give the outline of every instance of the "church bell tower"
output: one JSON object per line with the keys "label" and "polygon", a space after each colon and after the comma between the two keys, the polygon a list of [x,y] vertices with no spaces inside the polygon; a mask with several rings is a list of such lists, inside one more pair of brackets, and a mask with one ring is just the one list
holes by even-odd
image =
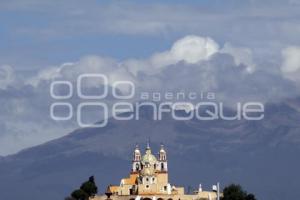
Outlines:
{"label": "church bell tower", "polygon": [[140,165],[141,159],[141,153],[139,149],[139,147],[140,146],[136,145],[133,155],[132,168],[132,172],[135,173],[140,171],[141,169],[141,163]]}
{"label": "church bell tower", "polygon": [[159,161],[158,159],[159,163],[158,168],[161,172],[167,172],[168,170],[167,161],[167,157],[166,152],[164,148],[164,146],[162,143],[160,148],[159,155]]}

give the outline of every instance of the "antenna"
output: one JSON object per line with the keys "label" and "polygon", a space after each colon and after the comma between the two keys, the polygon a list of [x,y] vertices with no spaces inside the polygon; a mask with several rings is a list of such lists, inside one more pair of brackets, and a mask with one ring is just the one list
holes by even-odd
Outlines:
{"label": "antenna", "polygon": [[220,184],[221,183],[217,182],[217,200],[220,200]]}
{"label": "antenna", "polygon": [[150,149],[150,137],[148,137],[147,144],[147,149]]}

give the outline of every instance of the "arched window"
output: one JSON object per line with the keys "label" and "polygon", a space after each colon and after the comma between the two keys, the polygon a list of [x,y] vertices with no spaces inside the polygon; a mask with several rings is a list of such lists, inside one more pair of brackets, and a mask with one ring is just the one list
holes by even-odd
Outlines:
{"label": "arched window", "polygon": [[161,170],[164,170],[164,163],[161,163]]}

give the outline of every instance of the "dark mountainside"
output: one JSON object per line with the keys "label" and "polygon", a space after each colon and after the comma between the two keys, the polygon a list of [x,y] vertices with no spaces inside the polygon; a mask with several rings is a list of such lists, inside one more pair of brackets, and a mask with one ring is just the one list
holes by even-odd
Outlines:
{"label": "dark mountainside", "polygon": [[161,121],[151,121],[151,111],[144,109],[140,120],[122,121],[110,120],[108,126],[104,128],[89,128],[79,129],[62,138],[48,142],[44,144],[24,150],[14,155],[0,158],[0,189],[1,199],[18,200],[22,199],[31,200],[57,200],[62,199],[90,176],[94,175],[100,191],[103,192],[108,184],[118,184],[121,178],[127,176],[130,171],[131,154],[137,141],[143,151],[146,140],[150,137],[153,154],[157,152],[160,142],[164,142],[168,154],[170,182],[176,185],[192,186],[196,189],[200,182],[205,189],[210,189],[211,185],[219,181],[223,187],[232,182],[241,184],[244,188],[253,193],[261,200],[297,199],[300,195],[299,185],[300,177],[300,162],[299,158],[300,148],[300,123],[299,102],[291,102],[276,104],[270,104],[266,105],[265,119],[260,121],[201,121],[197,120],[183,121],[176,121],[167,116]]}

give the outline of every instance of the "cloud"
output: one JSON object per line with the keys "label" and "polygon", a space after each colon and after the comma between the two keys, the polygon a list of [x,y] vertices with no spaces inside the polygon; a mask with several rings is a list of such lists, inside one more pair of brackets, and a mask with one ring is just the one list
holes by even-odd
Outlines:
{"label": "cloud", "polygon": [[[164,83],[173,81],[172,77],[177,77],[176,72],[181,74],[185,71],[185,77],[179,78],[187,85],[182,85],[181,88],[189,88],[193,85],[188,85],[184,80],[198,78],[198,89],[211,90],[217,88],[216,76],[219,71],[224,70],[221,58],[220,63],[215,63],[216,59],[213,57],[219,54],[229,55],[225,58],[230,60],[227,64],[227,71],[234,70],[235,67],[240,69],[240,73],[252,73],[255,69],[255,65],[252,60],[252,52],[249,48],[235,47],[227,42],[223,48],[220,48],[219,44],[209,37],[204,37],[193,35],[188,35],[174,42],[170,49],[162,52],[158,52],[146,59],[128,59],[121,62],[111,58],[96,56],[86,56],[82,58],[77,62],[69,63],[65,63],[58,67],[42,70],[34,77],[32,77],[28,83],[35,85],[42,81],[49,81],[57,79],[68,80],[75,83],[77,77],[84,73],[100,73],[105,74],[108,78],[108,83],[111,87],[115,81],[122,80],[130,81],[137,85],[142,90],[159,90],[164,89]],[[85,83],[85,87],[96,87],[102,83],[95,80]],[[166,71],[173,75],[164,77],[163,76]],[[177,85],[178,78],[173,84]],[[172,67],[177,70],[173,73]],[[197,74],[192,72],[197,70]],[[231,57],[234,62],[231,62]]]}
{"label": "cloud", "polygon": [[[38,84],[42,81],[50,80],[56,78],[58,78],[60,75],[60,67],[53,67],[48,69],[42,70],[41,70],[36,76],[32,77],[25,82],[25,84],[28,84],[37,87]],[[61,65],[64,66],[68,64],[66,64]]]}
{"label": "cloud", "polygon": [[133,59],[125,61],[124,63],[132,73],[136,75],[139,72],[143,72],[149,74],[154,74],[161,71],[165,67],[171,65],[177,64],[178,62],[182,61],[188,64],[195,64],[199,62],[204,61],[210,60],[213,55],[217,53],[223,53],[231,55],[234,59],[236,65],[238,66],[242,64],[247,67],[247,71],[250,73],[255,70],[255,65],[252,58],[252,53],[251,49],[242,47],[236,47],[230,43],[226,43],[222,49],[217,42],[212,39],[208,37],[204,37],[193,35],[188,35],[176,41],[173,45],[170,50],[162,52],[157,53],[152,56],[148,59],[144,60],[135,60]]}
{"label": "cloud", "polygon": [[[16,68],[29,68],[64,62],[64,56],[68,60],[77,60],[79,55],[103,54],[124,59],[124,57],[129,59],[133,54],[137,57],[144,57],[153,52],[156,46],[165,47],[165,45],[179,37],[190,34],[198,35],[207,35],[215,39],[220,45],[228,41],[238,46],[250,48],[254,57],[264,59],[268,56],[279,59],[281,49],[288,44],[300,45],[299,12],[299,4],[279,1],[245,1],[238,3],[234,0],[225,4],[219,0],[212,2],[192,2],[184,3],[171,1],[144,3],[139,4],[120,1],[92,1],[86,2],[75,0],[70,3],[66,1],[45,1],[31,0],[25,1],[14,0],[1,3],[0,10],[5,11],[0,23],[8,25],[2,35],[3,41],[1,52],[3,62],[11,64]],[[10,45],[11,38],[15,41],[26,41],[29,48],[17,42],[16,45]],[[10,46],[10,52],[6,51],[6,46]],[[16,11],[20,15],[13,15]],[[131,51],[125,51],[127,47]],[[32,23],[33,18],[36,23]],[[143,50],[139,50],[143,45]],[[79,50],[74,52],[74,48]]]}
{"label": "cloud", "polygon": [[151,61],[153,65],[159,67],[174,64],[180,61],[184,61],[187,63],[194,64],[202,60],[207,60],[214,54],[219,51],[219,46],[215,41],[208,37],[203,37],[192,35],[190,35],[178,40],[173,44],[172,48],[168,51],[156,54],[151,58]]}
{"label": "cloud", "polygon": [[[139,91],[215,91],[219,99],[226,102],[252,100],[266,101],[288,97],[299,93],[299,55],[299,46],[289,47],[282,51],[282,65],[279,60],[281,49],[288,44],[300,45],[299,12],[299,4],[294,0],[286,2],[274,0],[261,1],[255,0],[239,2],[231,0],[224,4],[223,0],[210,2],[188,2],[184,3],[169,1],[141,4],[116,1],[70,1],[13,0],[1,3],[0,10],[4,12],[0,22],[6,26],[1,36],[3,41],[1,52],[3,62],[11,64],[0,67],[0,147],[0,154],[13,153],[25,147],[41,143],[65,134],[71,129],[76,127],[76,123],[55,123],[49,117],[49,106],[53,101],[48,93],[52,80],[66,80],[75,84],[77,77],[83,73],[102,73],[107,75],[110,87],[116,80],[128,80],[133,82]],[[92,92],[99,90],[102,81],[90,80],[85,82],[85,89]],[[27,68],[40,66],[34,75],[19,72]],[[186,36],[176,41],[166,50],[165,45],[179,37]],[[155,50],[156,45],[165,49],[155,53],[146,54]],[[74,97],[70,101],[75,105],[80,101]],[[119,87],[121,92],[126,92],[129,88]],[[114,58],[99,56],[104,53]],[[50,67],[49,63],[62,63]],[[91,51],[97,55],[90,55]],[[77,57],[85,54],[89,56]],[[11,41],[15,41],[12,46]]]}
{"label": "cloud", "polygon": [[251,73],[252,72],[255,70],[255,65],[252,57],[252,53],[251,49],[243,47],[235,47],[231,44],[230,43],[226,43],[221,51],[222,53],[226,53],[232,55],[234,59],[234,61],[237,66],[243,64],[247,67],[247,71]]}
{"label": "cloud", "polygon": [[[75,84],[78,76],[84,73],[98,73],[105,74],[108,78],[108,84],[112,87],[114,82],[122,80],[130,81],[134,83],[139,91],[173,91],[188,90],[197,92],[208,91],[216,92],[221,100],[228,102],[236,101],[255,100],[263,102],[278,98],[283,98],[296,93],[296,87],[286,79],[286,74],[283,76],[266,70],[261,66],[257,66],[253,59],[251,48],[242,47],[238,47],[228,42],[222,47],[210,37],[204,37],[193,35],[188,35],[175,41],[169,50],[155,53],[147,58],[143,59],[128,59],[121,61],[111,58],[96,56],[88,56],[82,57],[79,61],[70,63],[65,63],[60,66],[42,70],[27,82],[36,87],[37,83],[44,83],[48,84],[53,80],[67,80]],[[84,88],[89,90],[97,89],[103,82],[95,79],[85,82]],[[296,50],[283,50],[285,57],[297,61]],[[121,92],[126,92],[128,88],[120,88]],[[290,66],[289,63],[282,66]]]}
{"label": "cloud", "polygon": [[282,50],[282,54],[283,62],[280,69],[284,77],[285,77],[293,81],[300,82],[300,47],[295,46],[291,46]]}
{"label": "cloud", "polygon": [[110,86],[115,81],[120,79],[134,81],[138,72],[149,74],[155,74],[160,72],[164,68],[170,65],[173,65],[179,62],[183,61],[189,64],[194,64],[201,61],[209,60],[211,56],[219,51],[219,46],[215,41],[208,37],[202,37],[193,35],[189,35],[176,41],[168,51],[156,53],[147,59],[141,60],[133,59],[129,59],[119,62],[112,58],[96,56],[87,56],[83,57],[77,62],[65,63],[58,67],[53,67],[41,70],[40,70],[36,76],[30,78],[26,83],[36,86],[42,81],[48,81],[62,78],[67,80],[71,80],[83,73],[102,73],[108,76]]}
{"label": "cloud", "polygon": [[[130,81],[135,84],[137,92],[179,92],[183,91],[200,93],[208,91],[216,93],[217,99],[229,105],[237,101],[261,101],[265,102],[274,99],[279,100],[294,94],[297,85],[278,74],[269,73],[253,61],[251,49],[234,45],[227,43],[222,47],[210,37],[204,37],[193,35],[188,35],[174,42],[170,49],[161,52],[157,52],[144,59],[131,58],[120,61],[114,58],[103,57],[95,55],[81,57],[78,61],[64,63],[58,66],[48,67],[38,71],[30,77],[23,77],[17,72],[13,72],[12,67],[1,66],[0,93],[0,127],[2,131],[0,135],[0,154],[4,155],[16,152],[23,148],[38,144],[65,135],[71,130],[77,128],[76,117],[66,122],[55,122],[49,116],[49,107],[55,100],[51,98],[49,93],[50,85],[53,80],[63,80],[70,81],[74,86],[79,75],[86,73],[98,73],[105,74],[108,78],[108,84],[111,88],[115,81]],[[285,74],[291,70],[298,70],[297,60],[298,50],[292,49],[282,51],[286,61],[282,66],[282,70]],[[98,92],[103,82],[94,78],[84,83],[83,88],[86,92]],[[76,94],[76,87],[74,87],[74,96],[67,100],[75,107],[81,101]],[[91,119],[95,121],[100,121],[99,113],[93,113]],[[118,100],[108,98],[102,100],[110,105]],[[127,92],[129,88],[119,87],[120,92]],[[140,100],[138,96],[129,101]]]}
{"label": "cloud", "polygon": [[2,65],[4,66],[0,66],[0,89],[5,89],[14,82],[15,78],[14,71],[12,67],[8,65]]}

